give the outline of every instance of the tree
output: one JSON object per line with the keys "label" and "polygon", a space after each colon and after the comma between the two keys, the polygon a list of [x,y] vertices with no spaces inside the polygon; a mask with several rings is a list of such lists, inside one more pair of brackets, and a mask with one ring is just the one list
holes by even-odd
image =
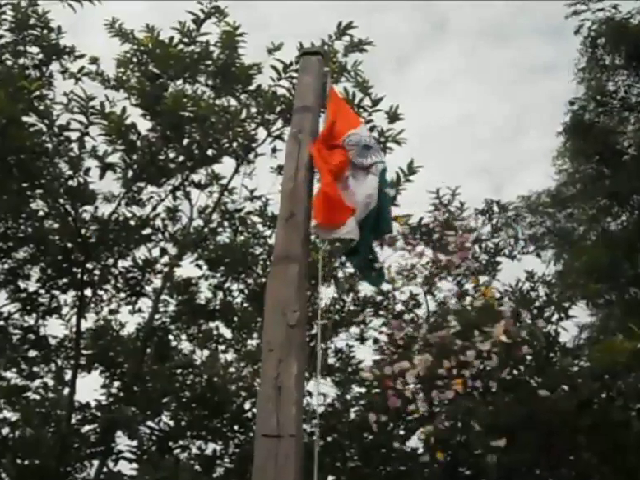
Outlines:
{"label": "tree", "polygon": [[514,260],[534,251],[518,227],[523,222],[521,210],[507,203],[488,201],[479,209],[468,209],[455,191],[435,193],[431,208],[424,217],[407,227],[393,242],[397,254],[406,259],[391,271],[396,283],[378,309],[386,320],[381,328],[381,354],[370,370],[363,372],[373,389],[380,385],[381,401],[369,404],[372,426],[383,436],[400,427],[407,439],[417,433],[414,443],[421,454],[421,467],[412,467],[414,478],[445,479],[582,479],[635,478],[638,466],[635,453],[640,436],[635,411],[638,377],[592,364],[581,347],[561,341],[562,324],[571,319],[572,298],[559,289],[552,274],[528,271],[512,284],[498,281],[503,260]]}
{"label": "tree", "polygon": [[635,313],[640,305],[637,291],[640,287],[638,237],[640,230],[640,189],[638,153],[640,134],[638,128],[638,109],[640,99],[638,67],[640,60],[640,10],[635,2],[628,2],[624,5],[597,1],[570,1],[568,16],[576,21],[576,33],[580,39],[580,49],[576,67],[576,82],[580,92],[570,100],[561,133],[561,144],[554,163],[557,179],[552,187],[523,200],[532,212],[534,239],[539,251],[550,250],[552,260],[558,267],[558,277],[563,289],[585,302],[596,318],[596,337],[620,334],[626,337],[635,337],[638,324]]}
{"label": "tree", "polygon": [[[269,162],[277,176],[283,159],[277,154],[288,129],[297,60],[282,57],[280,42],[269,45],[266,65],[246,60],[243,31],[217,2],[203,2],[169,33],[148,25],[139,33],[113,18],[105,26],[121,48],[112,72],[64,41],[63,33],[38,1],[0,2],[0,159],[0,289],[2,293],[0,328],[0,478],[9,480],[126,479],[247,479],[250,469],[264,284],[269,263],[275,219],[269,197],[249,183],[257,162]],[[316,271],[322,254],[324,284],[333,292],[324,305],[326,363],[323,368],[330,392],[321,410],[321,478],[372,480],[473,477],[478,478],[627,478],[635,474],[638,423],[631,413],[639,379],[628,372],[620,379],[609,365],[592,365],[580,345],[570,347],[559,341],[559,324],[568,317],[576,294],[557,289],[556,279],[531,272],[511,286],[496,283],[502,261],[533,251],[514,227],[534,218],[501,202],[489,202],[473,214],[454,194],[436,194],[423,220],[409,223],[385,248],[392,285],[375,292],[366,291],[342,258],[343,246],[314,243],[310,271]],[[373,41],[358,36],[354,23],[346,21],[319,43],[329,54],[332,79],[373,129],[385,153],[403,144],[400,109],[379,96],[362,71],[362,62]],[[399,194],[419,168],[412,161],[398,171],[393,183]],[[99,384],[96,398],[81,397],[78,386],[90,376]],[[311,276],[310,318],[317,317],[318,277]],[[375,364],[367,371],[357,351],[362,346],[371,347]],[[310,329],[310,381],[315,369],[315,332]],[[310,395],[305,424],[309,432],[315,421]],[[425,426],[423,442],[413,438]]]}
{"label": "tree", "polygon": [[623,4],[588,0],[569,2],[568,17],[574,20],[580,43],[575,78],[579,93],[569,101],[560,136],[561,142],[554,163],[556,179],[552,187],[521,199],[524,228],[537,254],[548,261],[555,270],[555,288],[574,301],[585,303],[593,318],[575,342],[583,361],[582,381],[591,385],[592,398],[588,415],[591,432],[599,431],[611,439],[624,439],[620,444],[606,445],[587,435],[582,449],[588,456],[595,472],[602,476],[635,476],[638,468],[637,459],[625,448],[638,444],[638,426],[635,417],[635,402],[628,400],[637,394],[638,339],[638,249],[640,184],[638,180],[638,108],[639,12],[636,1]]}
{"label": "tree", "polygon": [[[269,198],[241,180],[250,177],[257,162],[272,161],[277,174],[279,148],[289,124],[297,61],[280,57],[282,43],[269,45],[267,65],[248,61],[244,55],[245,33],[216,2],[203,2],[167,34],[148,24],[138,33],[114,18],[106,23],[107,32],[122,45],[113,72],[104,70],[98,58],[88,56],[64,41],[64,33],[37,0],[1,2],[0,133],[3,145],[1,168],[0,288],[2,293],[0,400],[2,408],[0,477],[12,480],[26,478],[49,480],[151,478],[247,478],[250,463],[263,295],[274,224]],[[403,119],[396,105],[386,106],[362,72],[360,58],[373,43],[356,35],[354,23],[342,23],[321,43],[329,52],[333,78],[370,124],[376,118],[378,140],[387,151],[403,142],[402,131],[392,126]],[[90,376],[98,380],[98,398],[81,398],[78,385]],[[333,321],[333,336],[343,333],[350,325],[349,321]],[[271,72],[267,83],[259,81],[262,72]]]}

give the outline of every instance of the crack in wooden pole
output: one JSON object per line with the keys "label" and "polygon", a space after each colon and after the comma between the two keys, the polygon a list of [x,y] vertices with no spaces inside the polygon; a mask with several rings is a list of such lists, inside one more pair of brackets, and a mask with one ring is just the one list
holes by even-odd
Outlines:
{"label": "crack in wooden pole", "polygon": [[313,173],[309,151],[310,143],[318,134],[320,112],[324,97],[324,58],[321,50],[314,48],[301,52],[289,137],[286,144],[280,208],[276,229],[276,235],[271,267],[267,281],[262,337],[262,358],[261,375],[257,401],[257,413],[254,446],[252,480],[302,480],[304,440],[303,435],[303,404],[305,388],[304,384],[307,356],[307,305],[310,209]]}

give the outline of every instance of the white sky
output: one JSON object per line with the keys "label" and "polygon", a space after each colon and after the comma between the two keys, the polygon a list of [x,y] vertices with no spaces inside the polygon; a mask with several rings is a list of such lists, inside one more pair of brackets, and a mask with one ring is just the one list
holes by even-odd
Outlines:
{"label": "white sky", "polygon": [[[571,24],[563,19],[565,9],[562,2],[398,2],[237,1],[228,3],[232,15],[249,32],[249,56],[262,59],[265,45],[272,40],[283,40],[292,50],[297,42],[318,39],[330,32],[338,21],[354,20],[363,34],[372,38],[377,46],[366,59],[364,67],[379,92],[386,94],[391,102],[399,104],[406,117],[407,146],[389,158],[391,168],[412,157],[425,167],[418,181],[404,198],[403,210],[417,213],[425,208],[424,190],[447,185],[461,185],[464,197],[473,204],[485,197],[511,198],[551,182],[550,160],[557,143],[555,134],[561,122],[565,105],[572,92],[571,78],[577,43],[572,34]],[[196,9],[193,1],[106,1],[103,5],[84,9],[76,15],[56,9],[56,16],[67,30],[70,39],[83,49],[108,61],[117,50],[117,45],[106,37],[102,24],[107,17],[118,16],[130,27],[150,23],[168,28],[189,9]]]}
{"label": "white sky", "polygon": [[[399,104],[405,116],[407,145],[388,159],[391,169],[412,157],[425,166],[418,180],[402,198],[401,213],[420,213],[427,207],[425,191],[441,186],[460,185],[465,199],[474,204],[486,197],[509,199],[547,185],[552,181],[551,158],[558,142],[556,134],[562,120],[566,102],[573,91],[571,80],[577,45],[570,23],[564,20],[564,2],[480,2],[399,2],[236,1],[227,3],[233,16],[249,34],[249,56],[255,59],[264,58],[264,47],[271,41],[285,41],[291,53],[298,41],[318,40],[331,32],[338,21],[354,20],[362,34],[372,38],[377,46],[365,60],[364,67],[378,92],[387,95],[388,101]],[[105,35],[103,24],[106,19],[116,15],[132,28],[148,22],[166,29],[181,18],[185,10],[196,9],[194,1],[106,1],[102,6],[88,7],[76,14],[54,7],[55,16],[68,32],[69,39],[87,53],[97,55],[109,63],[119,47]],[[508,267],[508,278],[517,275],[523,269],[521,264]]]}

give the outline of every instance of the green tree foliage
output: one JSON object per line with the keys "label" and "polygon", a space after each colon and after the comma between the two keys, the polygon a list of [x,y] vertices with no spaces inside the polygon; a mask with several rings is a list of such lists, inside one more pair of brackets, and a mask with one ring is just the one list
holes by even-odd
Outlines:
{"label": "green tree foliage", "polygon": [[580,92],[569,101],[566,117],[561,132],[561,144],[554,163],[557,178],[553,186],[526,200],[533,213],[535,243],[541,249],[551,249],[553,260],[559,268],[559,278],[562,288],[585,302],[597,318],[597,332],[602,335],[631,334],[630,326],[638,327],[637,312],[640,306],[640,243],[640,160],[638,153],[640,138],[639,119],[640,85],[640,10],[636,1],[621,4],[599,1],[575,1],[569,3],[569,17],[573,19],[580,42],[575,79]]}
{"label": "green tree foliage", "polygon": [[[290,119],[298,59],[283,56],[283,43],[268,45],[266,63],[252,62],[245,55],[245,32],[217,2],[201,2],[168,32],[149,25],[136,32],[115,18],[106,22],[107,33],[121,46],[113,69],[65,42],[64,33],[38,1],[0,1],[0,410],[0,480],[249,479],[251,463],[263,296],[275,225],[272,198],[248,182],[259,164],[281,173],[281,150]],[[342,259],[342,245],[313,243],[310,271],[316,273],[322,258],[324,342],[320,477],[339,480],[452,479],[603,479],[637,477],[638,422],[632,411],[639,395],[637,375],[617,368],[637,355],[633,337],[607,341],[590,350],[560,342],[561,323],[571,318],[570,307],[589,292],[576,282],[593,270],[576,270],[580,257],[572,248],[596,249],[596,225],[617,225],[628,197],[592,198],[588,193],[604,187],[604,166],[587,164],[599,147],[587,142],[600,135],[627,147],[634,135],[606,137],[601,125],[615,124],[618,107],[632,118],[632,84],[614,75],[595,91],[597,67],[610,53],[596,37],[582,46],[584,93],[572,104],[565,133],[590,125],[589,133],[567,140],[561,152],[585,152],[559,155],[560,186],[529,200],[529,211],[492,201],[473,211],[454,192],[436,192],[422,220],[402,224],[381,250],[391,283],[376,292],[364,288]],[[404,144],[400,110],[377,93],[362,71],[363,58],[374,43],[359,36],[353,22],[344,22],[318,43],[328,55],[332,79],[372,129],[386,153]],[[503,263],[554,248],[564,269],[561,278],[533,272],[508,285],[498,280]],[[311,431],[315,421],[311,393],[306,400],[306,468],[312,465]],[[395,176],[393,184],[399,194],[420,168],[411,160]],[[318,275],[311,273],[309,318],[317,318]],[[309,328],[309,374],[315,370],[316,324]],[[609,298],[619,300],[616,284],[596,283]],[[585,37],[606,27],[594,20],[582,30]],[[632,246],[619,234],[618,252],[631,252]],[[79,390],[89,379],[97,386],[93,396]],[[364,346],[374,355],[372,364],[358,355]],[[604,18],[599,6],[590,6],[594,18]],[[536,242],[525,244],[521,226]],[[567,233],[548,228],[555,223],[567,227]],[[68,1],[67,6],[81,8],[83,1]],[[624,155],[613,162],[629,165]]]}
{"label": "green tree foliage", "polygon": [[[251,456],[256,382],[258,377],[260,320],[274,225],[270,199],[240,181],[261,162],[281,163],[278,153],[289,123],[297,60],[281,57],[282,44],[269,45],[266,65],[245,58],[245,33],[216,2],[204,2],[166,33],[148,24],[138,33],[114,18],[106,22],[107,33],[121,45],[113,70],[102,67],[101,60],[87,55],[65,42],[64,33],[37,0],[0,2],[0,137],[2,141],[0,188],[0,289],[2,293],[0,373],[0,476],[4,479],[156,479],[247,478]],[[361,59],[373,42],[357,36],[354,23],[342,23],[321,43],[330,56],[334,83],[343,89],[369,123],[376,119],[376,133],[386,151],[403,143],[402,132],[393,126],[403,119],[395,105],[385,106],[362,72]],[[80,397],[78,387],[91,377],[99,395]],[[347,322],[335,321],[333,336],[347,328]]]}
{"label": "green tree foliage", "polygon": [[[588,478],[637,477],[638,463],[632,452],[637,449],[639,433],[636,411],[638,390],[637,370],[639,357],[638,317],[640,278],[638,241],[640,230],[639,202],[640,198],[638,109],[640,99],[638,88],[638,64],[640,48],[640,9],[637,2],[614,3],[595,0],[570,1],[568,17],[575,23],[575,33],[581,42],[574,77],[579,91],[569,102],[560,134],[561,143],[554,162],[556,178],[552,187],[522,199],[524,227],[533,248],[539,256],[549,261],[555,272],[553,289],[575,302],[585,303],[594,319],[576,340],[573,355],[580,359],[581,366],[572,376],[577,392],[587,392],[580,404],[583,419],[578,421],[583,458],[582,471],[592,470]],[[603,444],[596,435],[604,436],[612,441]]]}

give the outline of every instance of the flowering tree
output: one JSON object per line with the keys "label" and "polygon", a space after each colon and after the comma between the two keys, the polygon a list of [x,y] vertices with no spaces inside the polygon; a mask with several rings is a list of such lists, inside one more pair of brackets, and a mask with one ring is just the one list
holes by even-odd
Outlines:
{"label": "flowering tree", "polygon": [[481,209],[467,209],[455,190],[446,193],[436,192],[432,206],[426,216],[415,223],[405,222],[385,247],[393,253],[387,269],[393,286],[385,291],[380,316],[386,318],[377,332],[376,359],[361,375],[380,393],[371,403],[368,416],[372,430],[385,434],[400,424],[419,453],[426,478],[576,478],[588,474],[603,479],[610,466],[599,464],[593,452],[602,444],[601,431],[593,426],[611,413],[611,404],[593,402],[599,385],[581,352],[560,340],[563,323],[571,319],[570,305],[545,274],[526,270],[521,278],[512,282],[500,282],[501,267],[505,261],[516,260],[531,252],[520,240],[518,215],[505,204],[488,201]]}

